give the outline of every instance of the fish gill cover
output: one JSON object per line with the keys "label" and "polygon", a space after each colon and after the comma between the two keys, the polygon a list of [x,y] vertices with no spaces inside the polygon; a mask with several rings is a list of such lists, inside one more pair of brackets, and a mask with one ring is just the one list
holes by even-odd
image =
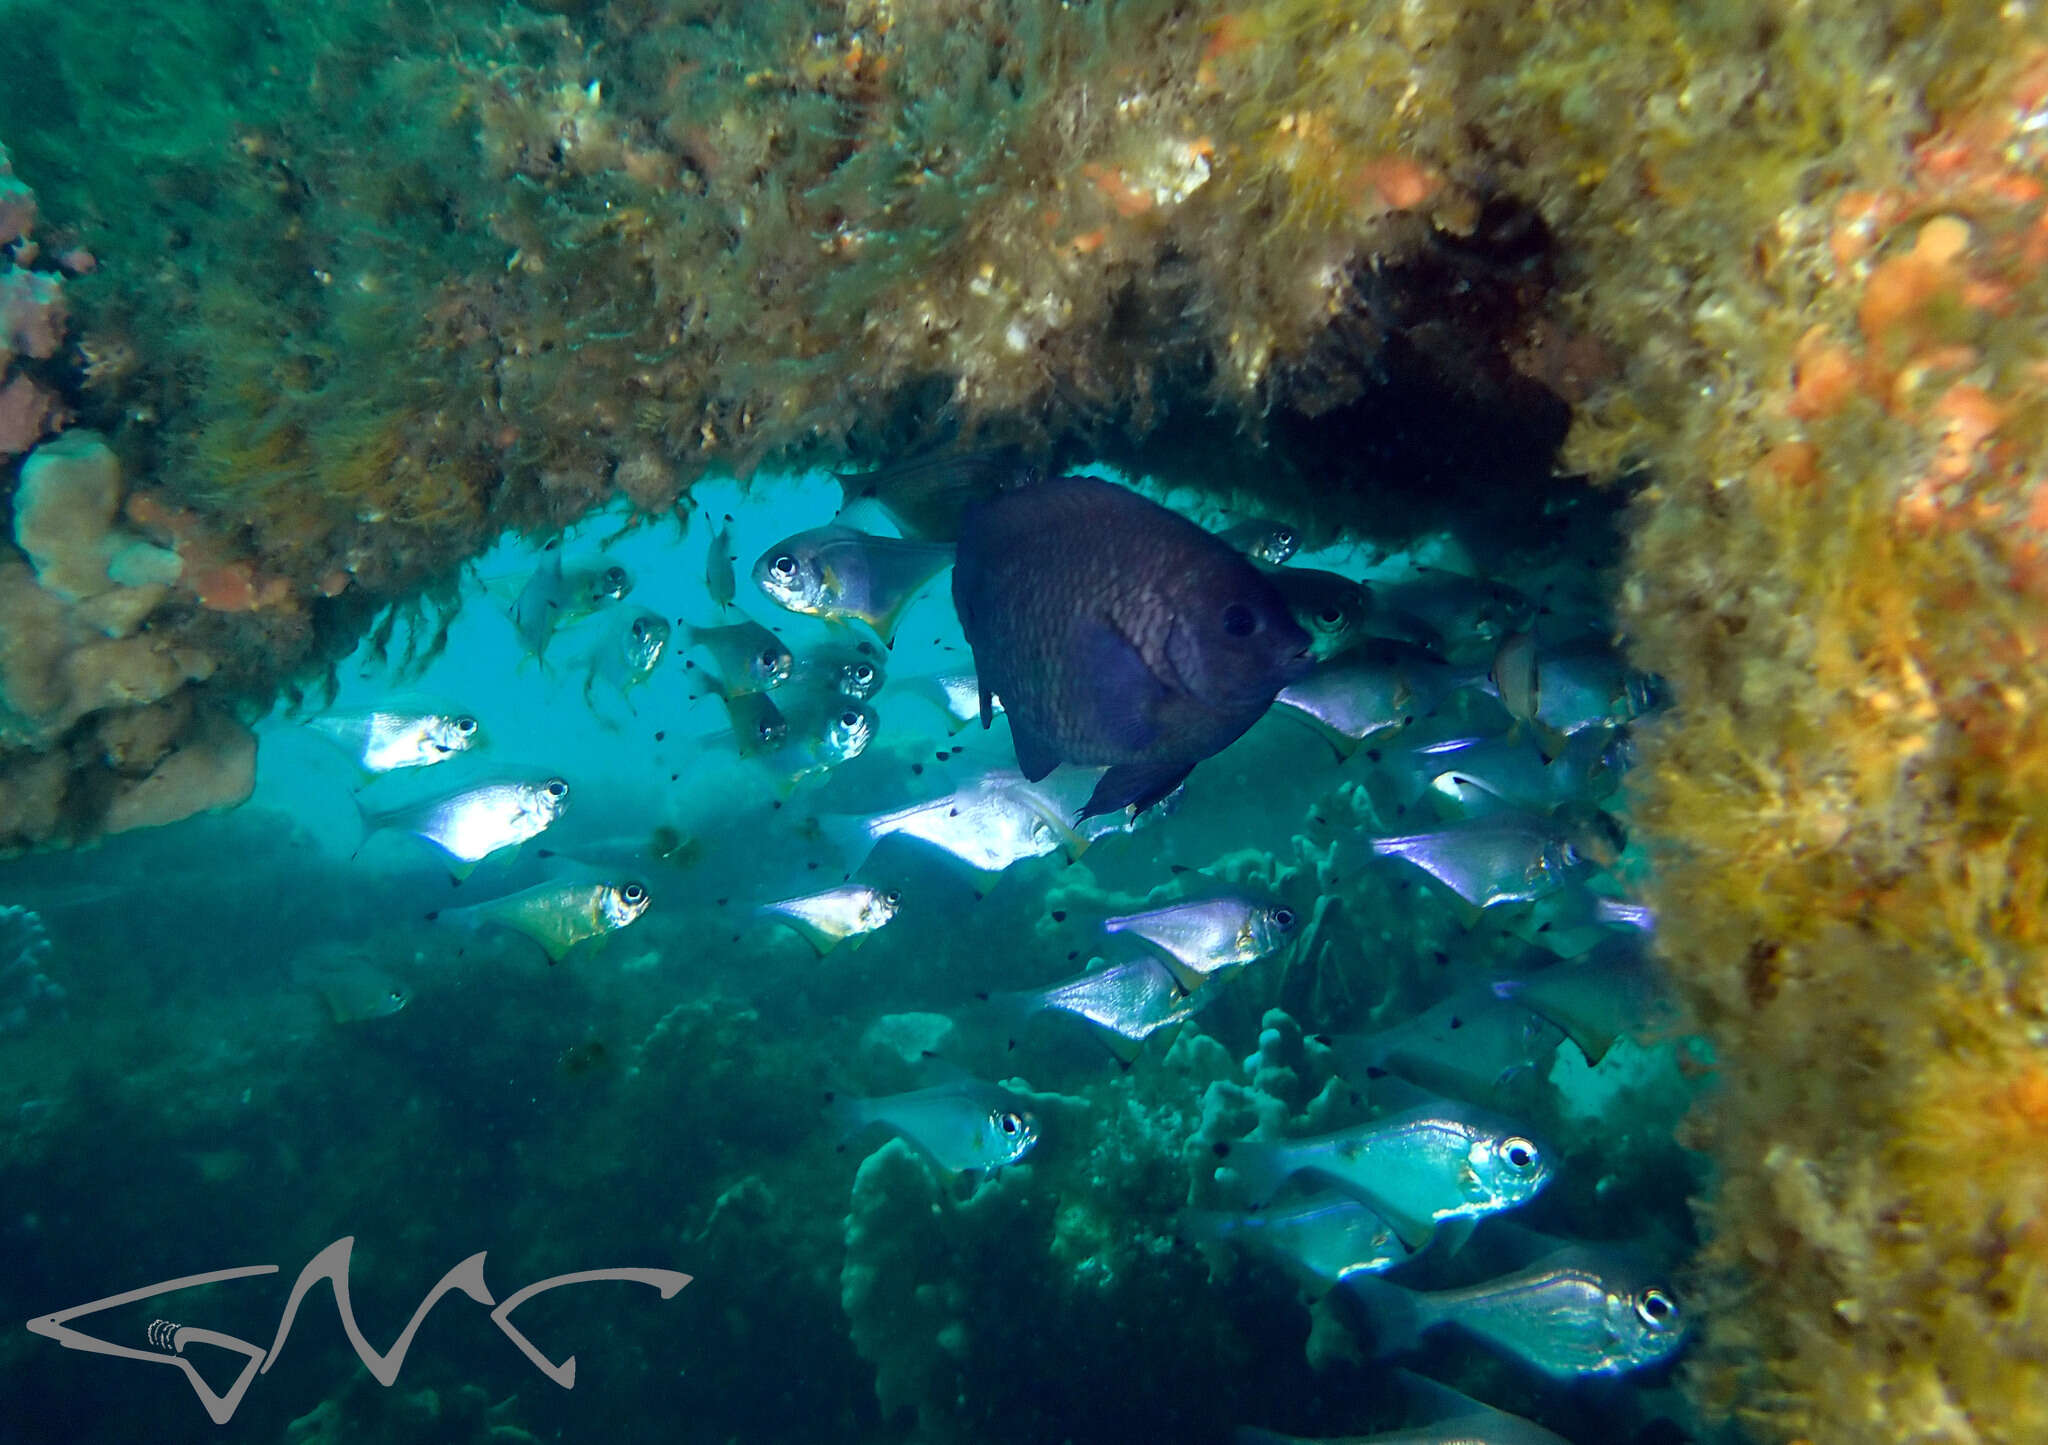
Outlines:
{"label": "fish gill cover", "polygon": [[[267,1438],[1158,1439],[1473,1432],[1504,1439],[2041,1439],[2047,1010],[2041,961],[2041,121],[2048,53],[2032,10],[1894,2],[1795,18],[1767,6],[1119,4],[137,6],[13,3],[0,23],[0,454],[12,548],[0,562],[0,848],[0,1049],[6,1056],[0,1295],[21,1321],[145,1282],[354,1245],[350,1288],[378,1345],[451,1263],[488,1249],[490,1287],[625,1263],[694,1275],[677,1298],[554,1294],[519,1316],[582,1388],[542,1381],[486,1320],[439,1305],[391,1389],[327,1326],[300,1329],[231,1427]],[[1002,554],[1025,669],[949,606],[944,524],[1074,473],[1106,478],[1259,556],[1294,622],[1204,589],[1132,610],[1147,562]],[[180,1375],[0,1335],[7,1429],[30,1440],[214,1434]],[[284,1280],[128,1305],[101,1332],[226,1383],[184,1327],[271,1338]],[[1309,647],[1257,679],[1264,717],[1189,731],[1243,622]],[[1105,747],[1200,736],[1129,802],[1187,783],[1140,817],[1090,808]],[[827,527],[841,566],[797,608],[768,581]],[[1054,694],[1093,711],[1053,757],[1031,739]]]}

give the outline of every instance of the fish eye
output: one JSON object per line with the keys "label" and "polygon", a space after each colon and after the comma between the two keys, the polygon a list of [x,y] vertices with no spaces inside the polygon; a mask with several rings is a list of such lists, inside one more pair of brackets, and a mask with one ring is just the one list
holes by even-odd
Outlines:
{"label": "fish eye", "polygon": [[1660,1290],[1652,1288],[1644,1291],[1635,1304],[1636,1311],[1644,1323],[1653,1330],[1662,1330],[1671,1326],[1676,1320],[1679,1312],[1677,1302]]}
{"label": "fish eye", "polygon": [[550,779],[545,785],[544,791],[551,798],[559,800],[567,796],[568,790],[567,783],[560,779]]}
{"label": "fish eye", "polygon": [[1343,614],[1340,608],[1333,605],[1322,608],[1316,615],[1315,620],[1326,628],[1338,625],[1343,619]]}
{"label": "fish eye", "polygon": [[875,675],[873,667],[866,663],[859,663],[854,666],[851,674],[855,682],[864,686],[870,684],[873,680]]}
{"label": "fish eye", "polygon": [[1274,529],[1273,540],[1279,547],[1291,547],[1295,545],[1297,537],[1293,529],[1284,526]]}
{"label": "fish eye", "polygon": [[772,671],[778,667],[780,659],[777,651],[769,648],[761,653],[758,660],[760,665],[763,669]]}
{"label": "fish eye", "polygon": [[1293,910],[1283,907],[1274,910],[1272,914],[1272,922],[1279,928],[1283,930],[1291,929],[1297,921],[1297,917]]}
{"label": "fish eye", "polygon": [[1243,604],[1234,602],[1225,607],[1220,618],[1224,631],[1231,636],[1241,638],[1250,636],[1258,629],[1258,619],[1251,609]]}
{"label": "fish eye", "polygon": [[629,904],[638,904],[647,898],[646,890],[639,883],[628,883],[621,891],[622,899]]}
{"label": "fish eye", "polygon": [[792,555],[785,553],[776,555],[769,563],[769,570],[777,578],[785,581],[792,580],[797,572],[797,561]]}
{"label": "fish eye", "polygon": [[456,718],[453,723],[454,729],[459,735],[468,736],[474,734],[479,726],[478,721],[472,716],[464,715]]}
{"label": "fish eye", "polygon": [[405,1000],[406,995],[403,989],[395,987],[387,993],[387,1001],[397,1003],[401,1003]]}
{"label": "fish eye", "polygon": [[850,729],[858,726],[860,722],[860,715],[856,712],[849,710],[840,715],[839,722],[842,727]]}
{"label": "fish eye", "polygon": [[1024,1122],[1021,1116],[1013,1111],[1006,1111],[998,1115],[997,1122],[1003,1133],[1008,1136],[1014,1137],[1022,1133],[1024,1126]]}
{"label": "fish eye", "polygon": [[881,895],[881,899],[884,904],[892,908],[900,905],[900,893],[891,889]]}
{"label": "fish eye", "polygon": [[764,742],[771,741],[775,738],[776,732],[774,723],[764,721],[756,726],[757,737]]}
{"label": "fish eye", "polygon": [[623,587],[627,581],[627,575],[623,568],[616,566],[606,569],[602,579],[606,586],[613,589]]}
{"label": "fish eye", "polygon": [[1502,1155],[1511,1167],[1519,1172],[1525,1172],[1535,1167],[1539,1158],[1536,1146],[1529,1140],[1514,1136],[1503,1142]]}

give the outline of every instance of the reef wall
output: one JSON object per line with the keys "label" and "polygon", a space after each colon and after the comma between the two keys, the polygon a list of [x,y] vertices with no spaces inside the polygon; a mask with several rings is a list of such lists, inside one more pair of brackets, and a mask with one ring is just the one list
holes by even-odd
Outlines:
{"label": "reef wall", "polygon": [[[1702,1130],[1722,1164],[1711,1212],[1720,1295],[1696,1390],[1776,1439],[2021,1441],[2043,1435],[2048,985],[2041,968],[2043,563],[2043,23],[2027,8],[1895,2],[1840,15],[1761,4],[1118,5],[862,0],[828,7],[418,3],[292,11],[243,0],[192,13],[83,0],[9,9],[18,83],[0,87],[0,132],[57,230],[42,254],[98,256],[62,281],[72,329],[63,348],[24,347],[42,432],[61,410],[104,433],[125,479],[101,531],[177,556],[127,638],[184,674],[148,701],[107,702],[5,734],[0,785],[42,801],[0,809],[0,847],[87,837],[115,821],[107,721],[175,708],[143,777],[188,739],[225,744],[231,703],[306,677],[504,527],[546,528],[618,493],[660,512],[705,471],[893,453],[953,436],[1130,448],[1176,425],[1224,441],[1204,481],[1277,499],[1324,526],[1388,527],[1410,449],[1345,458],[1298,442],[1413,376],[1543,452],[1563,400],[1577,404],[1565,458],[1598,478],[1647,475],[1625,599],[1643,661],[1676,681],[1682,715],[1649,736],[1637,817],[1666,842],[1657,888],[1667,949],[1716,1043],[1726,1087]],[[35,564],[9,563],[7,694],[22,687],[19,618],[43,617],[70,657],[80,608]],[[1496,485],[1529,459],[1477,455],[1456,468]],[[55,277],[0,226],[14,276]]]}

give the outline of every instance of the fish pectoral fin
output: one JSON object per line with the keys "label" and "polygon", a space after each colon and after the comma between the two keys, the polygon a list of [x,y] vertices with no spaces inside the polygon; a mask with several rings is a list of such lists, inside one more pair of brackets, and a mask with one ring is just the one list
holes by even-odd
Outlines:
{"label": "fish pectoral fin", "polygon": [[1180,785],[1192,769],[1193,764],[1175,761],[1160,763],[1120,764],[1109,768],[1101,778],[1079,815],[1080,819],[1111,813],[1130,806],[1141,812],[1164,798]]}
{"label": "fish pectoral fin", "polygon": [[1093,620],[1082,623],[1078,638],[1078,661],[1089,682],[1095,729],[1099,736],[1123,752],[1140,752],[1152,746],[1158,739],[1157,710],[1168,691],[1135,647],[1120,633],[1105,622]]}
{"label": "fish pectoral fin", "polygon": [[1438,1255],[1447,1257],[1456,1253],[1469,1241],[1477,1226],[1477,1219],[1466,1217],[1446,1221],[1437,1226],[1434,1237],[1434,1249]]}
{"label": "fish pectoral fin", "polygon": [[1383,1200],[1366,1201],[1379,1212],[1401,1242],[1413,1254],[1429,1246],[1439,1231],[1436,1221],[1403,1209],[1389,1207]]}
{"label": "fish pectoral fin", "polygon": [[[1145,1040],[1132,1038],[1090,1021],[1090,1025],[1107,1050],[1115,1057],[1123,1070],[1129,1070],[1141,1053]],[[1154,1032],[1165,1034],[1164,1030]]]}

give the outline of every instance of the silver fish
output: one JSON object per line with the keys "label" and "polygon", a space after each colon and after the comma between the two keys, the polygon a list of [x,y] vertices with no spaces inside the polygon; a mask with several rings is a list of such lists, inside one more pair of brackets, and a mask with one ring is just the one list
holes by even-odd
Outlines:
{"label": "silver fish", "polygon": [[382,708],[356,712],[331,713],[306,721],[305,727],[341,747],[363,772],[377,774],[437,764],[481,744],[482,734],[478,721],[473,715]]}
{"label": "silver fish", "polygon": [[1476,670],[1453,668],[1415,646],[1388,639],[1366,638],[1342,653],[1322,661],[1307,676],[1280,690],[1274,706],[1317,728],[1341,757],[1350,757],[1369,738],[1398,729],[1434,710],[1451,692],[1481,680]]}
{"label": "silver fish", "polygon": [[1101,1039],[1120,1060],[1128,1064],[1148,1037],[1183,1021],[1199,1008],[1194,995],[1181,988],[1165,965],[1147,956],[1098,968],[1043,988],[989,996],[988,1003],[1026,1013],[1049,1011],[1069,1013],[1095,1026]]}
{"label": "silver fish", "polygon": [[861,755],[874,737],[878,724],[875,713],[863,704],[836,697],[824,712],[813,715],[800,714],[787,720],[784,740],[765,755],[764,761],[786,791],[806,779],[821,775]]}
{"label": "silver fish", "polygon": [[1641,933],[1613,934],[1578,960],[1554,964],[1519,979],[1500,980],[1491,986],[1495,995],[1530,1009],[1567,1034],[1584,1054],[1589,1064],[1597,1065],[1619,1037],[1647,1040],[1678,1027],[1679,1006],[1646,949]]}
{"label": "silver fish", "polygon": [[950,545],[877,537],[836,525],[798,533],[764,552],[751,569],[755,584],[772,600],[788,610],[833,620],[858,619],[872,628],[885,644],[893,641],[895,630],[911,601],[953,562],[954,550]]}
{"label": "silver fish", "polygon": [[1675,1292],[1623,1255],[1594,1247],[1576,1245],[1559,1250],[1521,1271],[1458,1289],[1418,1292],[1363,1275],[1345,1281],[1345,1296],[1370,1322],[1378,1352],[1385,1354],[1411,1348],[1422,1334],[1444,1325],[1465,1331],[1556,1379],[1630,1372],[1669,1358],[1683,1343],[1690,1324]]}
{"label": "silver fish", "polygon": [[1102,926],[1107,933],[1129,933],[1158,948],[1184,988],[1195,989],[1217,973],[1257,961],[1285,945],[1292,937],[1300,921],[1294,909],[1276,901],[1236,894],[1185,901],[1140,913],[1104,919]]}
{"label": "silver fish", "polygon": [[778,706],[763,693],[723,694],[719,695],[730,722],[738,755],[744,758],[773,752],[784,747],[789,738],[790,724]]}
{"label": "silver fish", "polygon": [[634,583],[629,571],[615,563],[593,562],[566,567],[559,549],[547,553],[513,603],[510,616],[522,642],[538,663],[544,664],[547,649],[557,630],[629,595]]}
{"label": "silver fish", "polygon": [[1559,733],[1569,737],[1584,730],[1627,723],[1665,706],[1669,691],[1662,678],[1632,667],[1613,648],[1597,642],[1568,645],[1537,658],[1535,719]]}
{"label": "silver fish", "polygon": [[994,875],[1025,859],[1064,853],[1069,860],[1078,857],[1087,845],[1063,820],[1059,812],[1014,773],[997,771],[938,799],[858,820],[861,842],[853,849],[864,859],[866,846],[894,833],[910,837],[942,851],[978,872]]}
{"label": "silver fish", "polygon": [[[913,685],[920,694],[937,705],[946,714],[948,733],[955,733],[980,717],[981,692],[977,675],[971,671],[947,673],[915,680]],[[990,715],[1002,713],[1003,708],[999,698],[990,697]]]}
{"label": "silver fish", "polygon": [[789,680],[794,662],[792,651],[769,629],[750,620],[720,627],[698,628],[684,623],[681,627],[681,644],[686,649],[703,649],[716,664],[718,690],[727,697],[773,690]]}
{"label": "silver fish", "polygon": [[1540,690],[1537,644],[1534,632],[1525,630],[1512,633],[1502,640],[1494,656],[1488,675],[1496,695],[1511,717],[1519,721],[1534,722],[1538,714]]}
{"label": "silver fish", "polygon": [[1280,567],[1266,574],[1281,594],[1297,623],[1309,634],[1311,655],[1320,662],[1351,648],[1368,634],[1368,619],[1374,611],[1372,593],[1364,583],[1319,569]]}
{"label": "silver fish", "polygon": [[815,649],[796,659],[787,682],[792,689],[825,692],[856,701],[867,701],[878,692],[887,678],[878,650],[870,643],[863,642],[850,646],[828,646]]}
{"label": "silver fish", "polygon": [[625,700],[632,711],[630,692],[652,676],[670,640],[670,624],[658,614],[643,610],[627,618],[621,626],[608,631],[591,648],[585,658],[584,698],[587,705],[594,704],[594,691],[601,685]]}
{"label": "silver fish", "polygon": [[1043,469],[1020,447],[1006,446],[962,452],[919,456],[863,473],[834,473],[842,489],[842,511],[864,501],[876,502],[908,537],[947,538],[959,535],[963,511],[975,503],[1042,479]]}
{"label": "silver fish", "polygon": [[1219,534],[1221,538],[1255,562],[1272,567],[1282,566],[1299,550],[1301,540],[1298,530],[1289,524],[1261,518],[1251,518],[1233,525]]}
{"label": "silver fish", "polygon": [[1370,1033],[1326,1035],[1323,1040],[1337,1055],[1339,1072],[1355,1083],[1364,1084],[1377,1071],[1391,1072],[1426,1088],[1490,1108],[1525,1106],[1544,1079],[1564,1035],[1562,1029],[1530,1009],[1480,988],[1460,991],[1397,1025]]}
{"label": "silver fish", "polygon": [[731,550],[730,535],[730,517],[711,535],[707,545],[705,569],[706,592],[709,599],[722,615],[731,606],[736,595],[735,557]]}
{"label": "silver fish", "polygon": [[449,857],[451,871],[459,878],[467,877],[481,860],[536,836],[554,823],[569,806],[570,786],[558,777],[541,780],[486,783],[418,803],[379,812],[363,811],[365,838],[384,829],[409,832],[439,847]]}
{"label": "silver fish", "polygon": [[961,1079],[914,1091],[882,1097],[830,1100],[828,1113],[849,1135],[879,1124],[907,1140],[936,1165],[945,1171],[990,1170],[1018,1161],[1034,1147],[1041,1136],[1037,1120],[1024,1101],[997,1086],[977,1080]]}
{"label": "silver fish", "polygon": [[847,884],[809,895],[790,898],[763,905],[759,912],[773,917],[799,934],[823,956],[848,938],[857,946],[866,936],[886,926],[896,916],[901,900],[898,893],[862,884]]}
{"label": "silver fish", "polygon": [[1377,600],[1388,615],[1410,619],[1438,639],[1445,656],[1461,659],[1487,655],[1511,634],[1528,628],[1538,615],[1535,601],[1513,587],[1433,569],[1422,569],[1415,577],[1379,586]]}
{"label": "silver fish", "polygon": [[1385,1220],[1363,1203],[1340,1191],[1323,1191],[1262,1210],[1186,1212],[1179,1221],[1180,1233],[1196,1243],[1231,1242],[1275,1259],[1317,1296],[1352,1273],[1378,1273],[1406,1260],[1409,1255]]}
{"label": "silver fish", "polygon": [[637,882],[563,882],[544,883],[501,898],[466,907],[431,911],[425,917],[471,926],[494,925],[522,933],[542,948],[552,964],[560,961],[576,945],[626,928],[643,916],[651,900],[645,887]]}
{"label": "silver fish", "polygon": [[347,1025],[388,1017],[404,1009],[414,996],[411,989],[378,971],[365,969],[335,970],[312,985],[336,1024]]}
{"label": "silver fish", "polygon": [[1656,917],[1651,907],[1598,892],[1583,882],[1574,882],[1522,909],[1508,910],[1503,924],[1509,932],[1527,942],[1536,944],[1563,958],[1577,957],[1604,940],[1617,928],[1646,935],[1655,931]]}
{"label": "silver fish", "polygon": [[1382,856],[1400,858],[1423,869],[1471,905],[1481,909],[1503,903],[1532,901],[1555,891],[1620,849],[1612,847],[1618,827],[1608,819],[1606,831],[1589,819],[1561,810],[1549,816],[1510,810],[1453,823],[1437,831],[1371,839],[1371,848]]}
{"label": "silver fish", "polygon": [[1402,1370],[1392,1372],[1409,1383],[1409,1390],[1427,1404],[1426,1421],[1365,1436],[1346,1436],[1311,1440],[1253,1428],[1240,1428],[1235,1434],[1235,1445],[1571,1445],[1567,1440],[1527,1419],[1493,1408],[1442,1385]]}
{"label": "silver fish", "polygon": [[1432,1101],[1324,1136],[1286,1141],[1246,1141],[1214,1145],[1216,1154],[1236,1175],[1252,1204],[1270,1200],[1289,1179],[1299,1176],[1343,1190],[1380,1214],[1411,1249],[1421,1249],[1446,1222],[1474,1220],[1525,1204],[1547,1185],[1554,1171],[1549,1151],[1507,1120],[1483,1110],[1445,1101]]}
{"label": "silver fish", "polygon": [[1504,736],[1444,738],[1407,748],[1393,747],[1386,759],[1393,791],[1406,806],[1429,796],[1448,817],[1468,817],[1510,809],[1546,814],[1565,802],[1611,795],[1629,761],[1627,739],[1588,731],[1565,741],[1556,758],[1548,757],[1534,739],[1516,730]]}

